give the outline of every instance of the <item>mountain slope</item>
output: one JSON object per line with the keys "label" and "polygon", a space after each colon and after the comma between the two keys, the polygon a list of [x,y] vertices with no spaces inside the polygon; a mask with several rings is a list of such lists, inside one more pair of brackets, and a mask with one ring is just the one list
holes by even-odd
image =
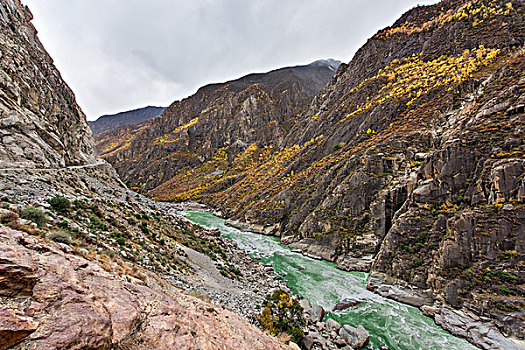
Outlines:
{"label": "mountain slope", "polygon": [[[236,247],[200,228],[169,213],[166,208],[128,190],[108,164],[96,158],[92,135],[72,92],[61,78],[51,59],[37,39],[29,10],[18,0],[0,0],[0,178],[0,349],[216,349],[220,348],[253,349],[286,349],[290,347],[269,336],[239,315],[189,295],[182,288],[195,290],[200,286],[188,281],[199,266],[189,258],[186,252],[199,255],[194,249],[212,256],[221,264],[236,254],[245,259]],[[265,299],[251,292],[255,288],[246,288],[231,304],[242,303],[244,309]],[[223,278],[209,257],[216,274],[209,278]],[[241,271],[247,265],[241,265],[237,271],[251,277],[253,272]],[[266,279],[274,283],[273,274]]]}
{"label": "mountain slope", "polygon": [[[439,310],[445,305],[490,317],[505,334],[523,338],[524,276],[522,270],[525,253],[523,234],[525,150],[523,129],[525,93],[523,80],[525,29],[523,1],[457,0],[413,9],[405,14],[392,26],[380,31],[361,48],[349,64],[344,64],[289,131],[279,150],[253,146],[233,159],[221,157],[182,172],[148,193],[153,197],[168,200],[195,199],[219,207],[233,217],[262,227],[264,231],[280,235],[292,247],[337,263],[341,268],[372,271],[370,288],[389,296],[419,305],[436,302]],[[406,286],[408,292],[396,294],[388,285]],[[463,335],[474,341],[476,334],[464,331]],[[407,298],[407,294],[417,294],[419,298]],[[437,311],[437,321],[445,312]],[[212,174],[218,167],[224,172]]]}
{"label": "mountain slope", "polygon": [[[251,145],[279,147],[301,111],[309,104],[314,96],[329,80],[339,64],[332,60],[314,62],[310,65],[284,68],[265,73],[248,75],[239,79],[219,84],[213,84],[201,88],[192,96],[181,101],[174,102],[160,117],[135,126],[123,127],[105,135],[96,143],[100,155],[114,165],[121,177],[140,190],[151,189],[170,179],[182,168],[201,164],[214,158],[234,157],[245,150]],[[222,171],[220,164],[209,172],[211,173]]]}
{"label": "mountain slope", "polygon": [[157,117],[167,108],[161,107],[148,106],[146,107],[110,115],[104,115],[100,117],[95,121],[87,122],[96,138],[99,138],[98,135],[104,132],[113,130],[121,126],[140,123],[148,119]]}

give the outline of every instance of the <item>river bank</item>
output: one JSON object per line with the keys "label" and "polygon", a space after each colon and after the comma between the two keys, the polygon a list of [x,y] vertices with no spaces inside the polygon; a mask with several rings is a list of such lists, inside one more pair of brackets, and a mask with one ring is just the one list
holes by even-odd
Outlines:
{"label": "river bank", "polygon": [[[193,295],[229,309],[239,314],[252,323],[256,323],[253,315],[259,311],[265,297],[275,289],[279,289],[290,292],[290,290],[279,276],[275,274],[273,268],[269,265],[265,266],[254,258],[247,256],[243,250],[239,248],[233,240],[226,238],[221,238],[219,245],[225,255],[219,256],[214,260],[208,256],[186,247],[180,246],[186,254],[186,263],[192,267],[193,273],[182,280],[174,281],[178,286]],[[212,230],[209,234],[215,234]]]}

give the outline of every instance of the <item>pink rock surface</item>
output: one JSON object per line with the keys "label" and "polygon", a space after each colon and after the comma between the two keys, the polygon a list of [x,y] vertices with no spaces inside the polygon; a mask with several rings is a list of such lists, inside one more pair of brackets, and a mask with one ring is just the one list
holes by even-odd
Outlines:
{"label": "pink rock surface", "polygon": [[[29,306],[34,332],[24,334],[25,339],[12,349],[108,349],[112,347],[119,349],[238,349],[288,349],[287,345],[282,344],[235,314],[180,292],[156,275],[156,281],[146,286],[126,282],[124,278],[107,272],[98,265],[83,258],[63,252],[24,233],[0,226],[0,281],[2,301],[23,310],[23,305]],[[20,271],[19,278],[6,285],[5,280],[9,277],[10,271]],[[0,349],[11,345],[0,337]],[[0,326],[4,316],[0,313]]]}

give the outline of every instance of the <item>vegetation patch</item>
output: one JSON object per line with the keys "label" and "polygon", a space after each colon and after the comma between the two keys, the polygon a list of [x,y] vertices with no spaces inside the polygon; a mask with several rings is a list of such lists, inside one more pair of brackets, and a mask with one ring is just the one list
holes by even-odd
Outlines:
{"label": "vegetation patch", "polygon": [[297,343],[305,336],[301,328],[305,326],[306,322],[303,313],[303,309],[297,300],[291,298],[289,294],[281,290],[276,290],[272,294],[267,296],[265,301],[262,306],[262,310],[260,314],[256,315],[256,319],[264,329],[275,335],[282,333],[286,333],[290,336],[291,340]]}

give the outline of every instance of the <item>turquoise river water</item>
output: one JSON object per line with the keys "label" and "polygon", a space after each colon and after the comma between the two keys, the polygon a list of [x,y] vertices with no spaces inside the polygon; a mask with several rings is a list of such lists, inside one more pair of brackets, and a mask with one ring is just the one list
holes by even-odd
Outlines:
{"label": "turquoise river water", "polygon": [[335,264],[308,258],[298,253],[291,252],[287,246],[280,244],[278,238],[241,231],[225,225],[224,220],[207,212],[186,211],[181,213],[191,221],[202,226],[219,228],[223,236],[232,239],[250,255],[260,258],[260,262],[272,264],[276,272],[285,275],[284,279],[293,292],[309,300],[313,304],[318,304],[330,311],[336,303],[349,296],[366,302],[356,308],[332,313],[328,311],[326,317],[335,319],[342,324],[348,324],[353,326],[362,325],[372,335],[367,349],[377,349],[384,344],[391,349],[410,350],[461,350],[478,349],[465,340],[453,336],[436,325],[432,319],[425,316],[416,308],[384,298],[367,290],[366,286],[367,274],[359,272],[348,272],[336,269]]}

